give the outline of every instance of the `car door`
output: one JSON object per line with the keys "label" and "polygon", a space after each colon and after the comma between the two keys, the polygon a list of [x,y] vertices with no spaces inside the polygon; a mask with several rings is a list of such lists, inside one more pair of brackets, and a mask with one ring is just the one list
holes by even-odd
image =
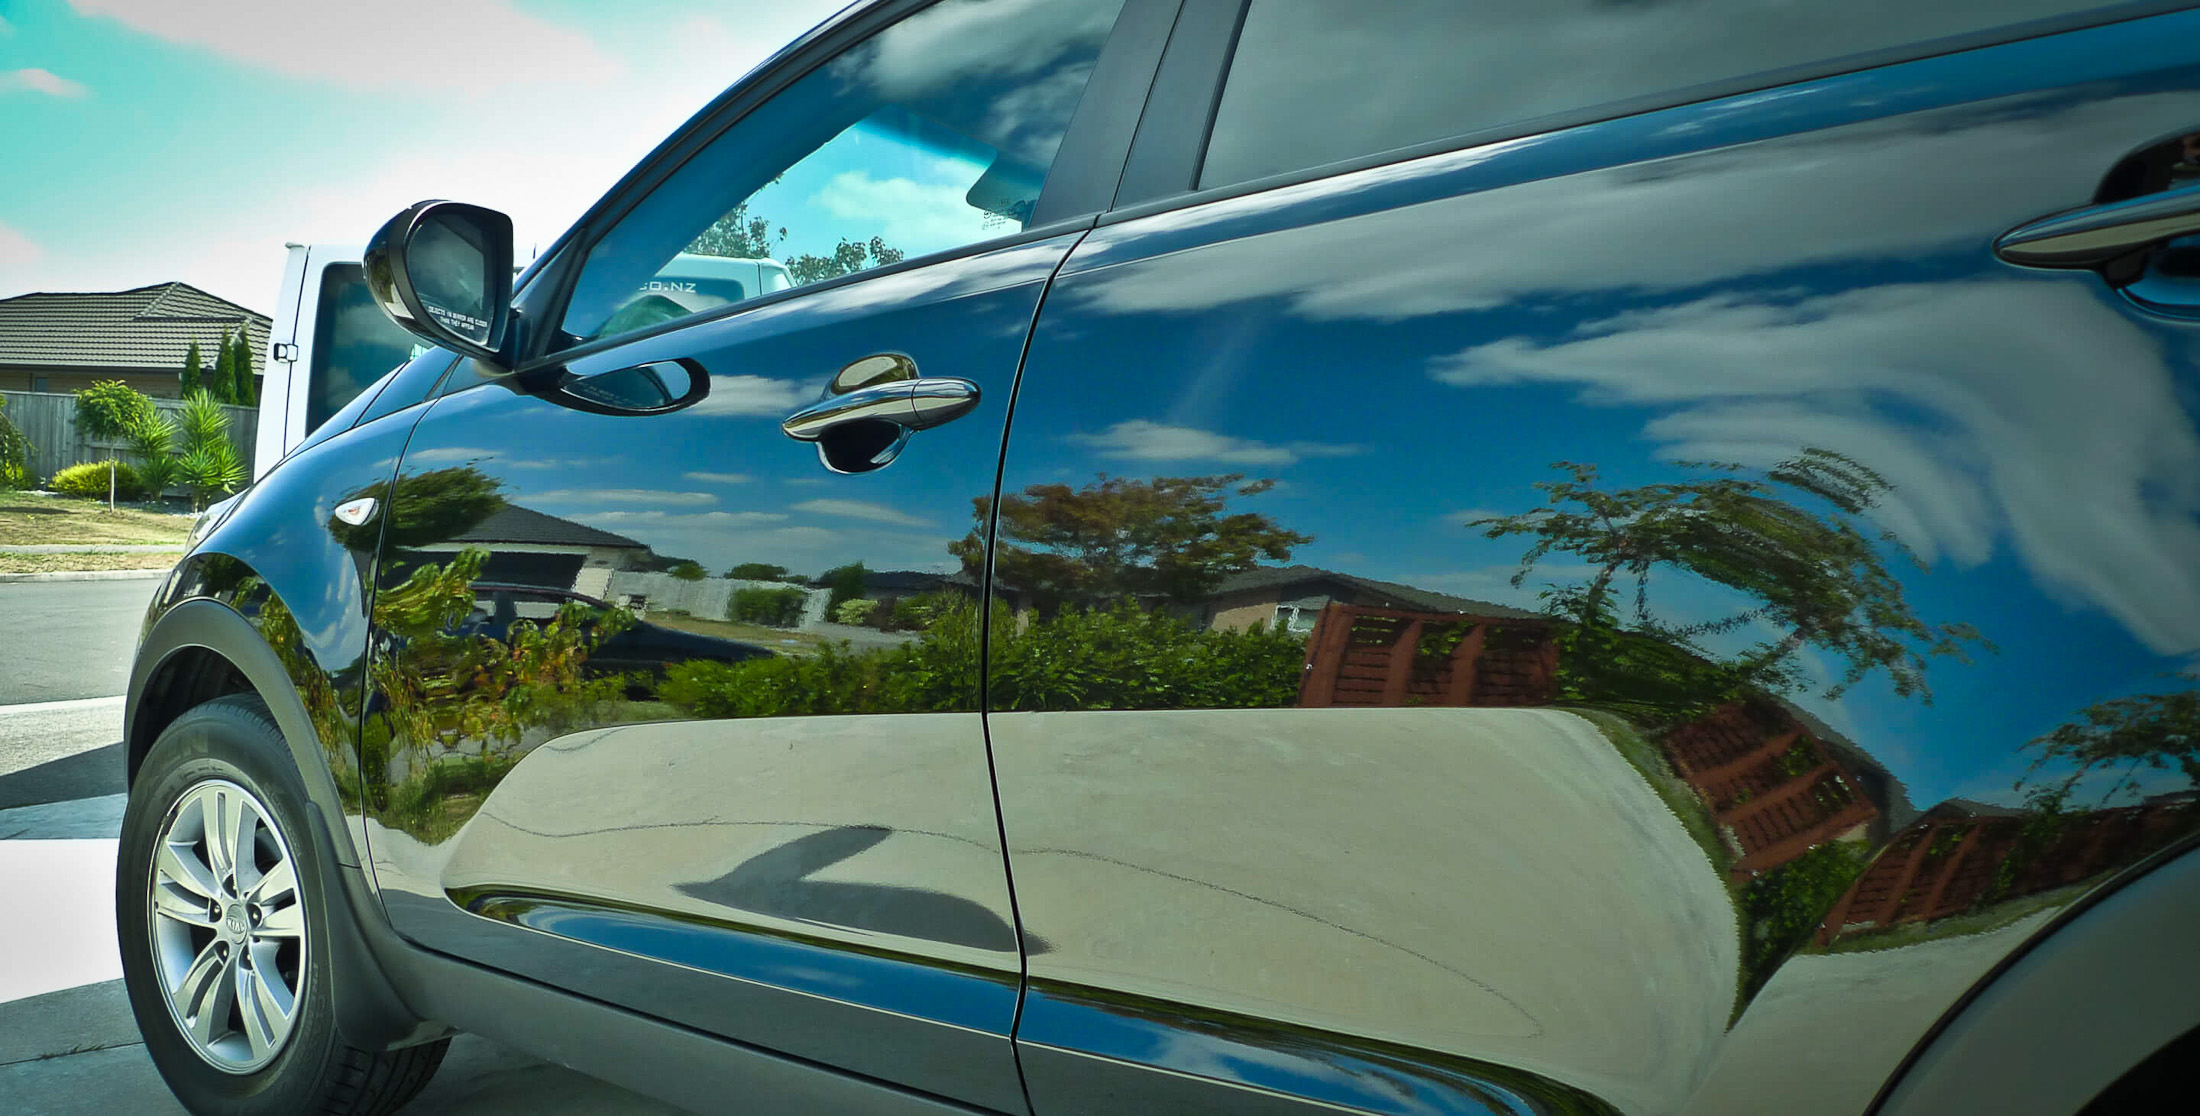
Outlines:
{"label": "car door", "polygon": [[[1308,4],[1256,0],[1180,18],[1110,217],[1063,264],[1030,342],[993,522],[1000,614],[989,636],[988,721],[1030,980],[1016,1041],[1035,1113],[1370,1110],[1858,1113],[1968,988],[2084,896],[2200,827],[2180,723],[2200,642],[2200,442],[2189,258],[2097,201],[2189,214],[2200,18],[2186,11],[2115,23],[2076,4]],[[2126,230],[2075,256],[2066,233],[2106,225]]]}
{"label": "car door", "polygon": [[1168,24],[1123,39],[1114,4],[984,1],[868,8],[780,60],[674,139],[562,243],[518,304],[543,353],[509,376],[461,365],[412,437],[398,478],[361,530],[382,530],[372,708],[362,735],[373,874],[394,927],[417,943],[714,1033],[997,1110],[1024,1107],[1009,1040],[1021,971],[978,703],[978,580],[964,575],[972,501],[992,492],[1013,381],[1043,286],[1111,188],[1129,123],[1089,122],[1079,101],[1125,81],[1136,105]]}

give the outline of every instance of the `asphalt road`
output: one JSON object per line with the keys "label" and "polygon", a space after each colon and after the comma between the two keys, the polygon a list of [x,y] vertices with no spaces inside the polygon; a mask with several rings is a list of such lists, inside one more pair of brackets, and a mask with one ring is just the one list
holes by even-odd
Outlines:
{"label": "asphalt road", "polygon": [[124,694],[141,621],[162,575],[157,573],[141,578],[120,580],[0,582],[0,685],[0,706]]}

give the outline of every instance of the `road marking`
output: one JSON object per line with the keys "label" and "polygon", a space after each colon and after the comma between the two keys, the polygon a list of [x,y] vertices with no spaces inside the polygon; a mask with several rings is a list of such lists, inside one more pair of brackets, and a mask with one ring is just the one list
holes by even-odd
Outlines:
{"label": "road marking", "polygon": [[111,707],[119,707],[125,702],[125,696],[118,696],[78,699],[69,699],[9,705],[0,705],[0,716],[46,712],[53,712]]}

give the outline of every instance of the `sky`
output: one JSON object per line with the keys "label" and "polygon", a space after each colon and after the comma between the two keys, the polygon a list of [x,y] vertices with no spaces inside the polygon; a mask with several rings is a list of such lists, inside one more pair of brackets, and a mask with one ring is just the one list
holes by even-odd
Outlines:
{"label": "sky", "polygon": [[190,5],[153,0],[0,0],[0,167],[0,298],[33,291],[118,290],[179,279],[264,313],[273,310],[288,242],[359,244],[401,207],[437,196],[494,207],[513,216],[521,257],[551,241],[660,140],[773,51],[843,6],[840,0],[633,0],[612,7],[573,0],[337,3],[330,0],[238,0]]}

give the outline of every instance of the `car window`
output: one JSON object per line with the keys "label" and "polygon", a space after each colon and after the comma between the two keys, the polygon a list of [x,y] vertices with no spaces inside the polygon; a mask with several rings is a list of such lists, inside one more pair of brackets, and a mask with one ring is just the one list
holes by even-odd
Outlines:
{"label": "car window", "polygon": [[1087,0],[944,0],[869,38],[780,91],[666,180],[592,247],[563,318],[563,331],[580,341],[611,336],[753,297],[1017,232],[1026,227],[1050,165],[1121,4]]}
{"label": "car window", "polygon": [[1749,0],[1357,0],[1350,4],[1252,0],[1243,21],[1198,181],[1202,189],[1317,166],[1497,126],[1776,69],[2099,7],[2099,0],[1795,0],[1779,3]]}

